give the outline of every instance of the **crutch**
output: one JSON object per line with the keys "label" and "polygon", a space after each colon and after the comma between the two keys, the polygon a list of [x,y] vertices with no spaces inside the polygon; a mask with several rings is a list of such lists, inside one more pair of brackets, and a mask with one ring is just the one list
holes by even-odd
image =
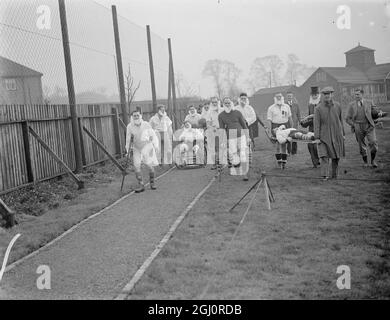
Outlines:
{"label": "crutch", "polygon": [[128,174],[127,171],[130,159],[130,155],[132,148],[133,147],[130,147],[128,152],[127,153],[126,158],[125,169],[122,173],[122,179],[120,191],[122,192],[124,183],[125,176]]}

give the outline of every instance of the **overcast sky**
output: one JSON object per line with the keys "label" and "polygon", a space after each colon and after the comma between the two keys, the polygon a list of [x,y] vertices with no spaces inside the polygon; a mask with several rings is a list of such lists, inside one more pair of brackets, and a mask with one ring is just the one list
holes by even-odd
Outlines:
{"label": "overcast sky", "polygon": [[[390,1],[386,0],[353,1],[275,0],[271,1],[259,0],[136,0],[129,1],[121,0],[95,0],[99,3],[108,6],[115,4],[120,14],[142,26],[149,24],[154,32],[165,38],[171,37],[174,55],[175,72],[182,72],[186,79],[200,89],[202,96],[213,95],[213,89],[208,81],[200,75],[206,60],[215,58],[231,60],[242,70],[241,82],[246,78],[251,64],[254,58],[276,53],[284,59],[288,53],[296,53],[303,63],[313,66],[345,66],[344,52],[359,44],[375,49],[377,63],[390,62]],[[337,27],[338,14],[336,9],[341,5],[348,5],[351,10],[351,28],[342,30]]]}
{"label": "overcast sky", "polygon": [[[118,90],[116,71],[111,5],[115,3],[119,16],[119,24],[124,72],[131,65],[134,78],[142,83],[135,99],[151,99],[145,26],[150,24],[152,32],[158,35],[152,37],[156,84],[158,97],[166,98],[168,90],[168,62],[167,37],[172,38],[175,72],[182,74],[187,82],[192,84],[193,90],[204,98],[215,94],[214,86],[210,79],[202,78],[202,71],[207,60],[212,59],[230,60],[242,71],[238,83],[243,91],[247,89],[244,81],[248,79],[250,66],[255,58],[273,54],[279,55],[284,60],[289,53],[295,53],[305,65],[316,67],[345,66],[345,52],[358,44],[375,49],[377,63],[390,62],[390,0],[342,1],[320,0],[124,0],[66,0],[66,7],[74,77],[76,92],[95,91],[117,94]],[[58,86],[65,90],[66,86],[57,0],[0,0],[0,55],[43,73],[43,85],[52,89]],[[49,29],[37,29],[37,8],[45,4],[50,8],[52,23]],[[341,14],[336,11],[343,5],[351,9],[351,29],[339,29],[338,24]]]}

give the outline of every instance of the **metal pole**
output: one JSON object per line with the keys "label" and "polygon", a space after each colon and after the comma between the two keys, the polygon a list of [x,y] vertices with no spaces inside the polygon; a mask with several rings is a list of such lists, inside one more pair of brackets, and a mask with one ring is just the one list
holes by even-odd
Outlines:
{"label": "metal pole", "polygon": [[77,173],[81,172],[83,168],[82,159],[79,128],[78,124],[76,108],[76,103],[72,69],[70,49],[66,15],[65,0],[59,0],[59,8],[62,36],[65,64],[67,81],[68,95],[71,118],[72,128],[75,156],[75,161],[76,165],[75,172]]}
{"label": "metal pole", "polygon": [[113,22],[114,34],[116,53],[117,68],[119,88],[120,100],[122,115],[123,122],[127,125],[129,123],[129,119],[127,111],[127,107],[125,90],[124,81],[122,62],[121,50],[120,43],[119,31],[117,15],[116,6],[112,4],[112,12]]}
{"label": "metal pole", "polygon": [[175,83],[174,70],[172,53],[171,40],[172,39],[168,38],[168,45],[169,53],[170,65],[171,81],[172,95],[173,107],[173,111],[175,115],[175,129],[178,128],[178,118],[179,116],[177,112],[177,108],[176,93]]}
{"label": "metal pole", "polygon": [[153,64],[152,47],[151,43],[150,26],[148,25],[146,26],[147,34],[147,41],[148,49],[149,61],[149,65],[151,81],[152,99],[153,111],[156,112],[157,112],[157,108],[156,91],[155,85],[154,68]]}

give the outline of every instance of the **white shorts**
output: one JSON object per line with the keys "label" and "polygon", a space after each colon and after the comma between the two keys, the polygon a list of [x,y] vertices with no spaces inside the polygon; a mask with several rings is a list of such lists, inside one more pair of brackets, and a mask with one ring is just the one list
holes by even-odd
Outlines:
{"label": "white shorts", "polygon": [[152,143],[149,143],[143,147],[142,150],[140,150],[136,148],[133,149],[133,164],[136,169],[140,169],[142,163],[150,167],[157,166],[159,165],[155,149]]}

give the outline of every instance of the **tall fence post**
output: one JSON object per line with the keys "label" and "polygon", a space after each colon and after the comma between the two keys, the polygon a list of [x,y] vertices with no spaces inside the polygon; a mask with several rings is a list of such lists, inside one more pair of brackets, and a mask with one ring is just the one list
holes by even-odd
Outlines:
{"label": "tall fence post", "polygon": [[179,127],[179,125],[178,120],[179,122],[177,110],[176,92],[175,83],[174,70],[172,53],[171,40],[172,39],[168,38],[168,45],[169,55],[170,67],[171,81],[172,95],[173,107],[173,111],[175,115],[175,129]]}
{"label": "tall fence post", "polygon": [[114,34],[116,53],[116,57],[118,74],[118,78],[120,98],[122,117],[123,122],[127,125],[129,123],[129,119],[127,111],[127,107],[125,90],[124,81],[122,61],[120,42],[118,22],[116,6],[112,4],[112,12],[113,22]]}
{"label": "tall fence post", "polygon": [[80,133],[80,139],[82,155],[82,160],[83,166],[85,166],[87,165],[85,149],[84,139],[83,135],[82,126],[82,117],[79,117],[78,120],[78,125]]}
{"label": "tall fence post", "polygon": [[122,158],[122,152],[123,150],[121,144],[119,122],[119,118],[117,108],[113,107],[115,108],[112,108],[113,118],[113,130],[115,142],[115,146],[116,154],[119,154]]}
{"label": "tall fence post", "polygon": [[29,137],[28,122],[26,121],[21,122],[22,127],[23,143],[26,167],[28,182],[33,182],[34,180],[31,158],[30,146]]}
{"label": "tall fence post", "polygon": [[151,82],[152,98],[153,108],[153,112],[157,112],[157,107],[156,90],[155,85],[154,68],[153,64],[152,47],[151,43],[150,26],[148,25],[146,26],[147,34],[148,53],[149,57],[149,65]]}
{"label": "tall fence post", "polygon": [[[171,62],[169,58],[168,79],[168,92],[167,107],[169,114],[170,117],[172,121],[174,121],[175,113],[174,115],[173,109],[171,105],[171,94],[172,90],[171,85]],[[176,130],[175,124],[173,127],[175,127],[172,129]]]}
{"label": "tall fence post", "polygon": [[76,165],[75,172],[77,173],[81,172],[83,168],[81,147],[80,140],[80,134],[77,117],[75,92],[74,87],[72,67],[68,31],[66,15],[65,0],[59,0],[59,10],[61,26],[62,34],[62,38],[64,54],[66,73],[67,80],[68,96],[70,109],[72,128],[73,137],[75,153],[75,161]]}

